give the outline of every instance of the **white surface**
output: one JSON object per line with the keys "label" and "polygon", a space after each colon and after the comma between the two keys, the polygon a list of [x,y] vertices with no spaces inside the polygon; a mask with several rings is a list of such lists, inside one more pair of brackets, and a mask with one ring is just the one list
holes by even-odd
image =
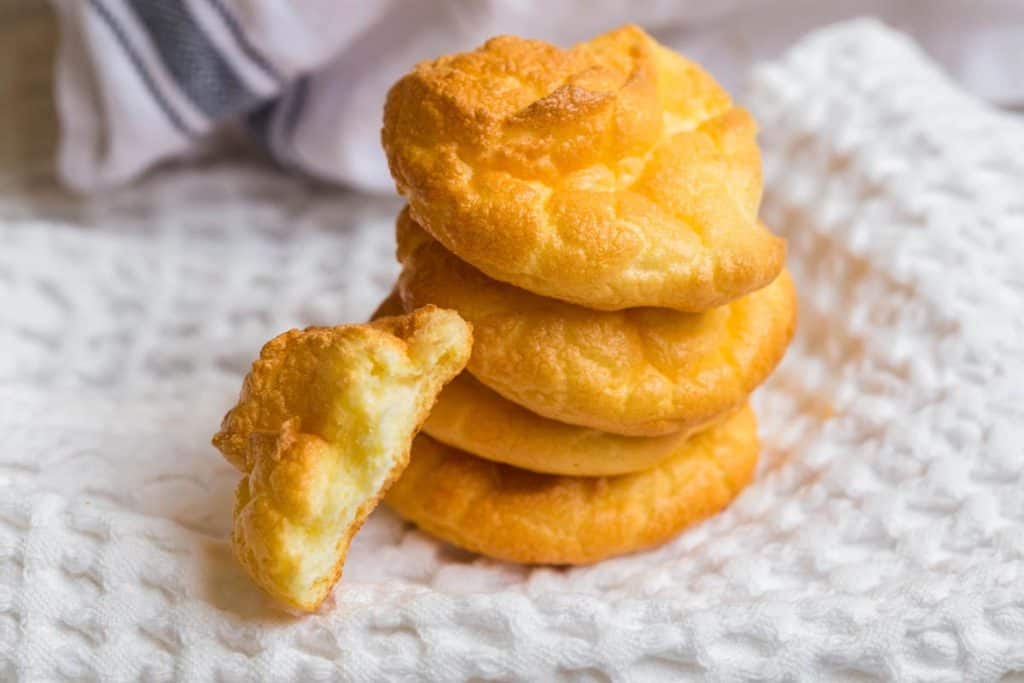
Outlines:
{"label": "white surface", "polygon": [[[504,33],[544,39],[566,47],[628,22],[640,24],[665,42],[702,63],[733,92],[741,88],[751,64],[775,57],[807,31],[839,20],[866,15],[876,16],[910,33],[968,89],[1001,105],[1024,107],[1024,9],[1020,0],[763,0],[493,0],[485,3],[474,0],[363,0],[359,2],[252,0],[220,0],[228,7],[255,48],[283,77],[277,84],[252,76],[253,64],[226,39],[217,42],[225,58],[256,93],[283,93],[285,113],[297,99],[288,85],[302,74],[311,75],[304,111],[290,135],[283,112],[272,125],[275,155],[287,165],[347,186],[388,194],[395,190],[379,143],[380,113],[387,89],[415,63],[449,52],[473,49],[491,36]],[[144,86],[89,3],[78,0],[52,0],[62,19],[62,42],[58,65],[58,91],[63,131],[60,160],[64,181],[85,192],[123,183],[160,159],[201,148],[202,140],[183,137],[147,99]],[[128,13],[113,0],[107,3],[117,15],[173,107],[191,111],[187,96],[178,90]],[[206,29],[220,35],[223,28],[203,2],[186,2]],[[218,121],[197,122],[196,130],[211,131]]]}
{"label": "white surface", "polygon": [[657,550],[570,571],[505,566],[444,547],[379,509],[355,541],[342,582],[320,614],[297,619],[275,611],[234,564],[226,540],[235,474],[207,443],[261,342],[290,325],[358,319],[367,314],[395,276],[390,222],[397,205],[345,196],[239,162],[167,170],[131,190],[82,204],[43,189],[1,200],[0,281],[0,679],[205,680],[378,680],[388,677],[621,680],[709,678],[991,680],[1024,667],[1024,408],[1024,131],[1018,121],[993,113],[950,86],[908,42],[872,23],[857,23],[816,35],[758,74],[749,102],[762,124],[768,192],[763,217],[790,240],[790,266],[802,293],[801,328],[783,367],[756,396],[766,446],[758,479],[728,511]]}

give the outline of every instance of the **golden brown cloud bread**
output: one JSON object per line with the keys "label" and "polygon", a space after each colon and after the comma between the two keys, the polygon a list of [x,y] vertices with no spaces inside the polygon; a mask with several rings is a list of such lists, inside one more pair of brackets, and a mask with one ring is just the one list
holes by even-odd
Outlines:
{"label": "golden brown cloud bread", "polygon": [[464,372],[445,387],[421,430],[436,440],[479,457],[540,473],[580,476],[611,476],[650,469],[672,455],[697,429],[681,431],[657,437],[624,436],[564,423],[539,416],[501,397]]}
{"label": "golden brown cloud bread", "polygon": [[385,107],[382,140],[398,191],[408,198],[413,217],[447,248],[492,277],[536,293],[604,310],[653,305],[694,312],[717,306],[770,283],[783,267],[785,244],[757,221],[762,185],[755,123],[699,66],[661,46],[637,27],[627,26],[566,50],[538,41],[505,36],[492,39],[477,50],[420,63],[390,90]]}
{"label": "golden brown cloud bread", "polygon": [[539,474],[473,457],[421,434],[415,441],[409,466],[385,498],[389,507],[427,532],[460,547],[499,559],[530,564],[583,564],[661,544],[686,527],[723,509],[752,479],[759,449],[754,415],[748,407],[683,444],[675,454],[651,470],[614,477],[574,477]]}
{"label": "golden brown cloud bread", "polygon": [[403,214],[399,221],[399,258],[405,264],[397,286],[406,310],[428,303],[455,309],[474,325],[475,344],[468,368],[478,380],[511,401],[548,418],[610,432],[638,436],[657,436],[703,424],[744,403],[748,394],[768,376],[783,355],[795,327],[796,300],[792,282],[785,272],[763,289],[717,309],[694,315],[654,308],[601,312],[543,297],[491,279],[449,253]]}
{"label": "golden brown cloud bread", "polygon": [[461,371],[469,357],[472,341],[471,328],[456,313],[429,306],[406,316],[379,319],[376,323],[289,331],[268,342],[247,376],[237,405],[227,413],[213,443],[229,461],[245,473],[236,491],[232,540],[236,556],[257,584],[286,603],[309,611],[317,608],[338,579],[351,538],[408,461],[410,443],[443,385]]}
{"label": "golden brown cloud bread", "polygon": [[[681,431],[659,437],[629,437],[559,422],[542,417],[511,402],[482,385],[467,372],[463,372],[443,389],[421,431],[441,442],[480,457],[536,472],[580,476],[609,476],[649,469],[673,454],[694,431]],[[374,318],[401,313],[401,303],[393,293],[376,310]]]}

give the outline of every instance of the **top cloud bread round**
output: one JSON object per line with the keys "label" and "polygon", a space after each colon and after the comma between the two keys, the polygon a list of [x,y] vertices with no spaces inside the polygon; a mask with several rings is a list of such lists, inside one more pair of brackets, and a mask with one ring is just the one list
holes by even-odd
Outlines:
{"label": "top cloud bread round", "polygon": [[627,26],[566,50],[542,42],[506,36],[491,39],[478,50],[421,63],[389,91],[381,139],[399,192],[408,198],[412,216],[448,249],[492,277],[540,294],[604,311],[652,305],[695,312],[718,306],[770,283],[782,269],[786,245],[756,220],[762,186],[755,122],[700,67],[655,42],[639,28]]}

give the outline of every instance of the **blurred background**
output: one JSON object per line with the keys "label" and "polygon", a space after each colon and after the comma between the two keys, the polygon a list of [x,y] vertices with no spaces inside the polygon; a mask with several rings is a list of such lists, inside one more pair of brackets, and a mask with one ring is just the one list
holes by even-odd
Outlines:
{"label": "blurred background", "polygon": [[[732,93],[740,93],[751,64],[776,56],[807,31],[847,18],[870,15],[910,34],[970,91],[1007,109],[1024,107],[1024,3],[1014,0],[842,0],[629,1],[446,0],[288,3],[251,0],[59,0],[51,5],[40,0],[0,0],[0,191],[27,184],[40,188],[60,181],[82,193],[124,185],[165,159],[195,155],[253,153],[273,157],[279,165],[349,188],[387,195],[393,192],[378,141],[380,110],[388,85],[418,60],[473,47],[495,33],[514,33],[567,45],[626,22],[639,23],[661,40],[705,65]],[[146,100],[155,96],[165,101],[156,106]]]}

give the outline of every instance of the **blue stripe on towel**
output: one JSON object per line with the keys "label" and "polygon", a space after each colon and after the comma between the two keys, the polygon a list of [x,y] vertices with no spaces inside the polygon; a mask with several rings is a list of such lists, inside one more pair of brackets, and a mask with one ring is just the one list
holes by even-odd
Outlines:
{"label": "blue stripe on towel", "polygon": [[148,92],[174,128],[190,137],[193,133],[174,109],[164,94],[159,89],[152,76],[146,69],[142,60],[129,41],[126,32],[107,8],[100,0],[89,0],[89,4],[96,13],[112,32],[116,41],[132,66],[139,76]]}
{"label": "blue stripe on towel", "polygon": [[263,71],[268,77],[279,83],[283,82],[284,78],[277,70],[249,40],[242,27],[234,16],[221,0],[207,0],[208,4],[215,10],[224,22],[240,50],[248,57],[250,61]]}
{"label": "blue stripe on towel", "polygon": [[248,89],[201,27],[181,0],[129,0],[128,4],[133,10],[151,39],[165,66],[180,88],[201,112],[212,120],[251,109],[264,99]]}
{"label": "blue stripe on towel", "polygon": [[308,76],[299,78],[288,87],[278,99],[268,102],[246,116],[246,127],[259,145],[283,168],[296,168],[292,159],[293,141],[294,135],[305,109],[310,85]]}
{"label": "blue stripe on towel", "polygon": [[309,90],[309,79],[306,75],[296,81],[290,90],[290,104],[284,124],[284,136],[290,145],[294,134],[305,108]]}
{"label": "blue stripe on towel", "polygon": [[275,100],[266,103],[246,116],[246,127],[259,145],[267,151],[272,156],[276,156],[271,139],[271,129],[274,116],[279,106],[280,100]]}

